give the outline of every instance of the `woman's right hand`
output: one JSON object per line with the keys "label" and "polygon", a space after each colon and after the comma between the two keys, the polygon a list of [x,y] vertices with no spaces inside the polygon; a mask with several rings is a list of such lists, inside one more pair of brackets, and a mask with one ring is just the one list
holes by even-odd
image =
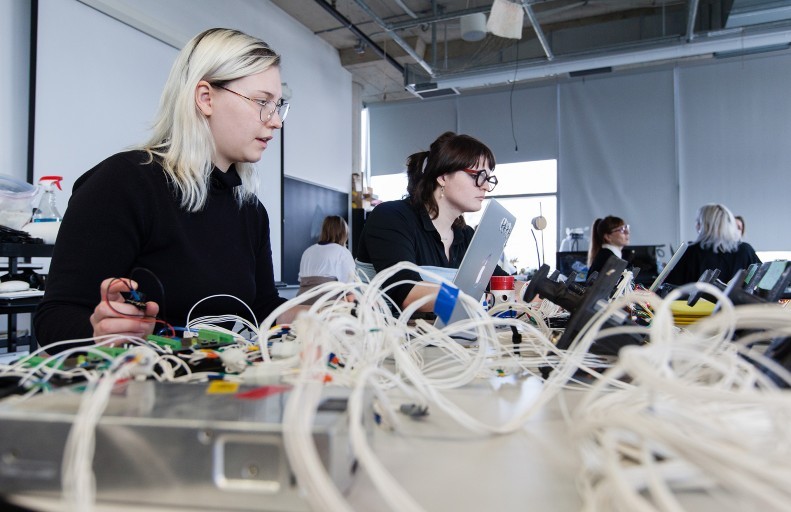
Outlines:
{"label": "woman's right hand", "polygon": [[126,303],[121,293],[130,291],[130,289],[137,289],[137,283],[131,279],[109,278],[103,281],[100,286],[101,301],[96,307],[90,318],[94,337],[113,335],[145,338],[148,334],[152,334],[154,329],[156,316],[159,310],[159,305],[152,301],[146,302],[145,312],[133,305]]}

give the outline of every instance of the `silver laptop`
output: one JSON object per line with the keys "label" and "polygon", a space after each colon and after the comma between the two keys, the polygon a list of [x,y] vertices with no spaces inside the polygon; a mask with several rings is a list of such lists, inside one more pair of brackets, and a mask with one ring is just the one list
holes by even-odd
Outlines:
{"label": "silver laptop", "polygon": [[649,288],[649,291],[656,292],[679,261],[685,252],[688,246],[688,242],[683,242],[679,247]]}
{"label": "silver laptop", "polygon": [[[490,200],[484,212],[473,237],[457,272],[453,282],[459,290],[477,299],[482,297],[512,231],[516,220],[515,216],[495,200]],[[447,322],[438,317],[434,325],[438,328],[468,318],[464,308],[457,302]],[[475,339],[465,336],[461,336],[467,339]]]}

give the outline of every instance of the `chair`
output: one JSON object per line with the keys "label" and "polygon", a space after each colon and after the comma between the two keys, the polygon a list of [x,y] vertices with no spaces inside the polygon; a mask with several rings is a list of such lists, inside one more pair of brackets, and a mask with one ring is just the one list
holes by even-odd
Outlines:
{"label": "chair", "polygon": [[[322,284],[337,281],[336,277],[316,276],[307,276],[305,277],[300,277],[300,287],[297,293],[298,296]],[[305,305],[310,305],[316,302],[319,296],[304,302]]]}
{"label": "chair", "polygon": [[369,283],[373,280],[377,273],[373,265],[370,263],[363,262],[357,259],[355,259],[356,274],[364,280],[362,281]]}

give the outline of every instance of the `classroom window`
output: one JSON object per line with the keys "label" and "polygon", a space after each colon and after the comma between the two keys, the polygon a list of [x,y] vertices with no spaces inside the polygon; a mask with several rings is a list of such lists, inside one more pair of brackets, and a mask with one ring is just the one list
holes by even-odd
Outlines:
{"label": "classroom window", "polygon": [[[517,221],[504,251],[505,257],[512,262],[517,272],[534,270],[539,267],[539,262],[555,268],[557,240],[557,160],[532,161],[496,165],[496,172],[499,182],[494,191],[486,196],[498,201],[516,216]],[[546,229],[539,231],[532,228],[531,220],[542,214],[548,221]],[[468,224],[476,226],[482,214],[483,210],[465,214],[465,219]],[[484,201],[484,208],[489,200]]]}

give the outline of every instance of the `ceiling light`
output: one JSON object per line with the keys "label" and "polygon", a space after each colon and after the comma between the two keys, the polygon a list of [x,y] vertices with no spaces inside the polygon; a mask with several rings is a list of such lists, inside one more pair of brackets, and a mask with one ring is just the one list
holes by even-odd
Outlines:
{"label": "ceiling light", "polygon": [[464,41],[474,42],[482,40],[485,36],[487,31],[486,20],[487,22],[485,13],[476,13],[463,16],[460,18],[461,26],[461,36]]}
{"label": "ceiling light", "polygon": [[489,32],[500,37],[515,39],[521,39],[524,15],[521,2],[515,3],[508,0],[494,0],[488,21],[486,27]]}

